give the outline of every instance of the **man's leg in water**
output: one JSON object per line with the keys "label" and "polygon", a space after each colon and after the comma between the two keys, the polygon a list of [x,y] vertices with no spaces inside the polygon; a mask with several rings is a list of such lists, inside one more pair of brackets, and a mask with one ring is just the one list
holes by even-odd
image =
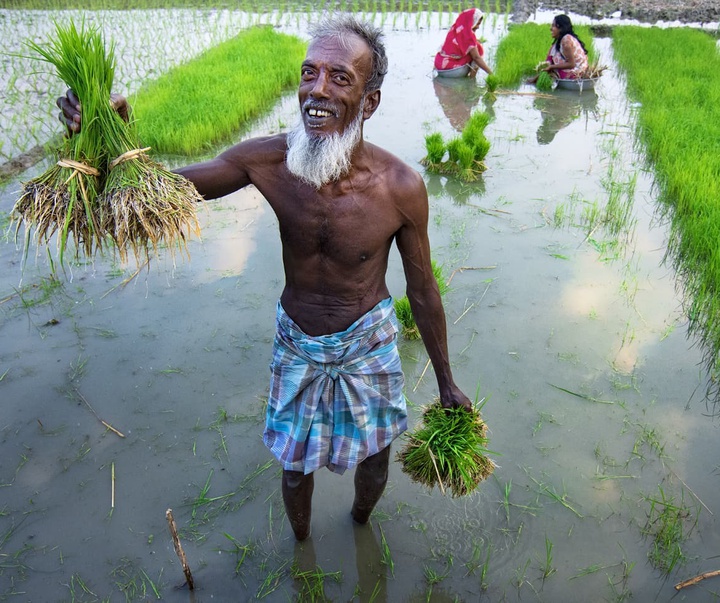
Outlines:
{"label": "man's leg in water", "polygon": [[385,449],[367,458],[357,466],[354,479],[355,489],[355,496],[351,514],[354,520],[361,524],[366,524],[375,506],[383,494],[388,478],[388,470],[390,451],[389,444]]}
{"label": "man's leg in water", "polygon": [[299,541],[305,540],[310,534],[311,507],[314,484],[314,477],[312,473],[306,475],[301,472],[283,470],[282,481],[282,492],[286,513],[296,538]]}

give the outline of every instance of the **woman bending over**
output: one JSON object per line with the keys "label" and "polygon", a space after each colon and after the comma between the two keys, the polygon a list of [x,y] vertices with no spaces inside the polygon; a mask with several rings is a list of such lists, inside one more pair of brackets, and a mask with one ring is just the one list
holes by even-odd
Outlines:
{"label": "woman bending over", "polygon": [[439,76],[450,77],[474,77],[479,68],[491,75],[492,71],[483,58],[484,51],[482,46],[477,40],[475,32],[482,22],[484,17],[482,12],[477,8],[465,10],[461,13],[451,27],[447,35],[441,50],[435,56],[434,66]]}

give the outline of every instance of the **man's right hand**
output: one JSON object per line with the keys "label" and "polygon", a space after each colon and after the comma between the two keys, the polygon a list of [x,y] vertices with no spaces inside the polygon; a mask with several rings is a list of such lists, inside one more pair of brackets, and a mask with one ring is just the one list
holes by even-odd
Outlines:
{"label": "man's right hand", "polygon": [[58,116],[59,120],[67,127],[68,137],[80,132],[81,116],[81,108],[79,100],[73,91],[69,89],[64,96],[57,99],[56,104],[61,111]]}
{"label": "man's right hand", "polygon": [[[79,100],[75,93],[69,88],[66,95],[57,99],[56,104],[60,110],[59,119],[66,127],[69,136],[79,133],[81,128],[81,105]],[[130,110],[129,106],[125,97],[119,94],[110,94],[110,103],[112,107],[120,116],[124,121],[128,122]]]}

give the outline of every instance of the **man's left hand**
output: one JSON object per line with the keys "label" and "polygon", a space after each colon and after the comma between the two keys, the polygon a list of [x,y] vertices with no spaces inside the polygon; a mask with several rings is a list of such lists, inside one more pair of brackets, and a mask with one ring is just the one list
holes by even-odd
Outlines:
{"label": "man's left hand", "polygon": [[460,389],[453,385],[451,389],[444,395],[441,392],[441,405],[445,408],[454,408],[461,407],[468,411],[472,411],[473,405],[471,401]]}

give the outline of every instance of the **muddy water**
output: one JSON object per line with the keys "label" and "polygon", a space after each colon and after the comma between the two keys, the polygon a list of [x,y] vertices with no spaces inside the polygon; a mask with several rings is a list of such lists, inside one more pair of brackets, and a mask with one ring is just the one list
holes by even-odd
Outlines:
{"label": "muddy water", "polygon": [[[473,108],[490,110],[488,170],[473,186],[426,174],[431,206],[430,235],[435,259],[443,265],[452,287],[445,298],[451,356],[457,382],[472,396],[479,388],[499,469],[473,496],[455,500],[416,486],[392,463],[388,489],[367,529],[355,527],[349,518],[353,476],[317,472],[311,541],[297,546],[282,510],[277,466],[260,441],[275,305],[283,281],[276,223],[261,197],[252,189],[207,204],[202,214],[203,238],[190,244],[191,259],[163,257],[138,273],[107,258],[77,267],[53,289],[43,254],[33,256],[21,274],[21,253],[13,243],[1,244],[0,365],[0,534],[0,598],[24,601],[149,600],[158,595],[170,601],[288,601],[302,589],[289,570],[323,568],[327,598],[336,601],[559,601],[670,600],[676,581],[715,568],[718,546],[717,427],[703,401],[700,354],[686,338],[672,272],[663,265],[665,230],[654,218],[652,178],[633,150],[631,112],[613,64],[609,40],[599,40],[603,61],[611,66],[594,93],[535,96],[529,86],[487,102],[471,82],[439,89],[431,75],[432,57],[443,35],[437,20],[402,16],[384,21],[391,64],[379,110],[366,125],[365,136],[421,170],[425,134],[436,131],[452,137]],[[683,549],[688,561],[667,578],[647,561],[654,537],[644,535],[652,503],[663,495],[688,511]],[[584,207],[604,203],[615,185],[634,201],[620,235],[577,227]],[[422,405],[435,395],[434,378],[421,344],[404,342],[401,347],[410,403]],[[176,589],[184,580],[164,519],[172,507],[198,590]],[[276,131],[295,120],[296,104],[292,94],[255,128],[256,134]],[[490,18],[484,32],[491,57],[504,27],[504,17]],[[387,277],[393,295],[403,295],[402,269],[394,252]],[[683,600],[706,601],[717,586],[710,581],[680,592]],[[3,188],[0,210],[9,212],[19,184]],[[557,207],[577,216],[556,229]]]}

